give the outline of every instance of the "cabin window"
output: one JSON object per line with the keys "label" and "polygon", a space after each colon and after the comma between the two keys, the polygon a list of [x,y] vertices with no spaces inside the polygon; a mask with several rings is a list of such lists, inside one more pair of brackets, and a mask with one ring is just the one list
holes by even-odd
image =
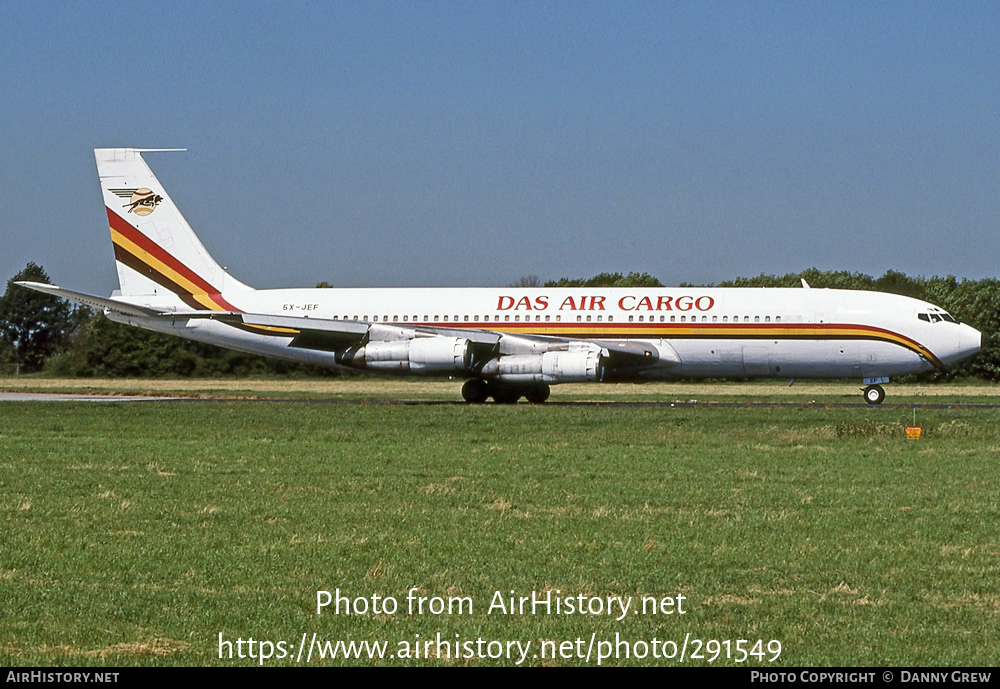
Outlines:
{"label": "cabin window", "polygon": [[670,321],[671,323],[676,322],[676,316],[672,315],[670,317]]}
{"label": "cabin window", "polygon": [[581,322],[582,320],[582,316],[578,315],[577,316],[576,318],[577,322]]}
{"label": "cabin window", "polygon": [[408,316],[404,315],[402,320],[404,321],[402,322],[408,322]]}
{"label": "cabin window", "polygon": [[771,319],[770,316],[765,316],[765,322],[770,322]]}
{"label": "cabin window", "polygon": [[603,320],[603,316],[602,315],[598,315],[597,317],[597,321],[600,322]]}
{"label": "cabin window", "polygon": [[781,321],[781,317],[780,316],[776,316],[775,318],[775,322],[779,322]]}
{"label": "cabin window", "polygon": [[448,322],[448,316],[446,315],[444,315],[443,320],[444,322]]}
{"label": "cabin window", "polygon": [[438,322],[440,318],[438,315],[436,315],[433,317],[433,321],[435,322]]}
{"label": "cabin window", "polygon": [[592,318],[592,316],[588,314],[586,317],[586,321],[589,322],[591,322]]}
{"label": "cabin window", "polygon": [[713,314],[712,321],[712,322],[716,322],[718,321],[718,317],[714,315]]}
{"label": "cabin window", "polygon": [[556,315],[556,320],[557,322],[561,321],[561,315]]}
{"label": "cabin window", "polygon": [[613,316],[611,315],[609,315],[608,320],[608,322],[613,322]]}
{"label": "cabin window", "polygon": [[630,315],[628,320],[630,321],[628,322],[633,322],[634,320],[634,316]]}
{"label": "cabin window", "polygon": [[750,317],[748,316],[744,316],[743,320],[744,322],[748,322],[750,321]]}
{"label": "cabin window", "polygon": [[546,315],[545,317],[545,321],[547,322],[550,321],[551,317],[550,315]]}
{"label": "cabin window", "polygon": [[754,318],[754,322],[760,322],[760,318],[759,316],[755,316]]}
{"label": "cabin window", "polygon": [[686,316],[682,315],[680,318],[681,323],[682,322],[686,322]]}
{"label": "cabin window", "polygon": [[728,316],[723,316],[722,321],[722,322],[727,323],[728,321]]}
{"label": "cabin window", "polygon": [[510,321],[510,317],[509,315],[505,315],[504,318],[505,321]]}

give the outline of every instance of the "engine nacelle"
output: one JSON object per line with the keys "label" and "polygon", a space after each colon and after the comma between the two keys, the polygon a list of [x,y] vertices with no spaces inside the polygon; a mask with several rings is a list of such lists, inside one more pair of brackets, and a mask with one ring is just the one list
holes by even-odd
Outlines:
{"label": "engine nacelle", "polygon": [[504,382],[523,383],[546,383],[550,384],[599,381],[603,379],[605,354],[601,348],[593,347],[586,349],[571,351],[553,351],[535,355],[506,355],[489,362],[481,371],[484,377],[497,379]]}
{"label": "engine nacelle", "polygon": [[351,355],[345,363],[352,366],[374,370],[408,372],[418,374],[440,374],[464,372],[468,369],[471,355],[469,340],[460,338],[428,337],[420,337],[409,340],[397,341],[371,341]]}

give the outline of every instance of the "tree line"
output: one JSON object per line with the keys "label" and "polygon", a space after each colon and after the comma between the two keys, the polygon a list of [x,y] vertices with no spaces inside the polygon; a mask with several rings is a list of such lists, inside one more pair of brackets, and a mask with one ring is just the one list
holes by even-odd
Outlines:
{"label": "tree line", "polygon": [[[119,324],[90,309],[14,285],[15,281],[51,282],[43,268],[31,262],[9,281],[0,303],[0,372],[16,367],[21,373],[42,371],[61,376],[124,377],[285,375],[339,375],[335,370],[307,366],[260,357]],[[959,320],[981,330],[987,343],[982,352],[951,370],[923,375],[924,379],[967,377],[990,381],[1000,380],[1000,281],[993,279],[959,280],[954,277],[912,277],[892,270],[879,277],[843,271],[820,271],[814,268],[781,276],[762,275],[717,283],[716,287],[800,287],[803,279],[812,287],[881,291],[913,297],[942,307]],[[544,282],[544,287],[662,287],[662,282],[647,273],[615,273],[580,279],[563,278]],[[516,286],[536,286],[542,283],[537,276],[522,277]]]}
{"label": "tree line", "polygon": [[336,371],[265,358],[166,335],[114,322],[94,310],[15,285],[16,281],[52,282],[43,268],[30,262],[27,267],[8,281],[6,291],[0,301],[0,373],[17,371],[23,373],[44,371],[53,375],[72,377],[206,377],[297,374],[302,375],[336,375]]}

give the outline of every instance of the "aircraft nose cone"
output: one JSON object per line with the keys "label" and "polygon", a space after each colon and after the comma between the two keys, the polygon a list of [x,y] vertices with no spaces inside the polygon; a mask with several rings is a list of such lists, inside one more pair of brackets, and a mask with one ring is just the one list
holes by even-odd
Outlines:
{"label": "aircraft nose cone", "polygon": [[963,330],[959,338],[961,355],[962,357],[969,356],[978,352],[984,347],[986,338],[981,332],[969,326],[963,324]]}

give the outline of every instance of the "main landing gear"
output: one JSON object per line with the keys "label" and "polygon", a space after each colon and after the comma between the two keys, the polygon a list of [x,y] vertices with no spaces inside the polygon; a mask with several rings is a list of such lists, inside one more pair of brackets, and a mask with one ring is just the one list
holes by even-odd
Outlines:
{"label": "main landing gear", "polygon": [[875,384],[873,385],[869,385],[863,389],[863,392],[865,400],[868,404],[873,405],[881,404],[885,398],[885,391],[880,385]]}
{"label": "main landing gear", "polygon": [[524,385],[506,385],[495,383],[490,383],[481,379],[470,379],[462,386],[462,395],[465,401],[471,404],[483,404],[491,397],[497,404],[516,404],[522,396],[531,404],[541,404],[548,399],[550,392],[549,386],[543,383]]}

